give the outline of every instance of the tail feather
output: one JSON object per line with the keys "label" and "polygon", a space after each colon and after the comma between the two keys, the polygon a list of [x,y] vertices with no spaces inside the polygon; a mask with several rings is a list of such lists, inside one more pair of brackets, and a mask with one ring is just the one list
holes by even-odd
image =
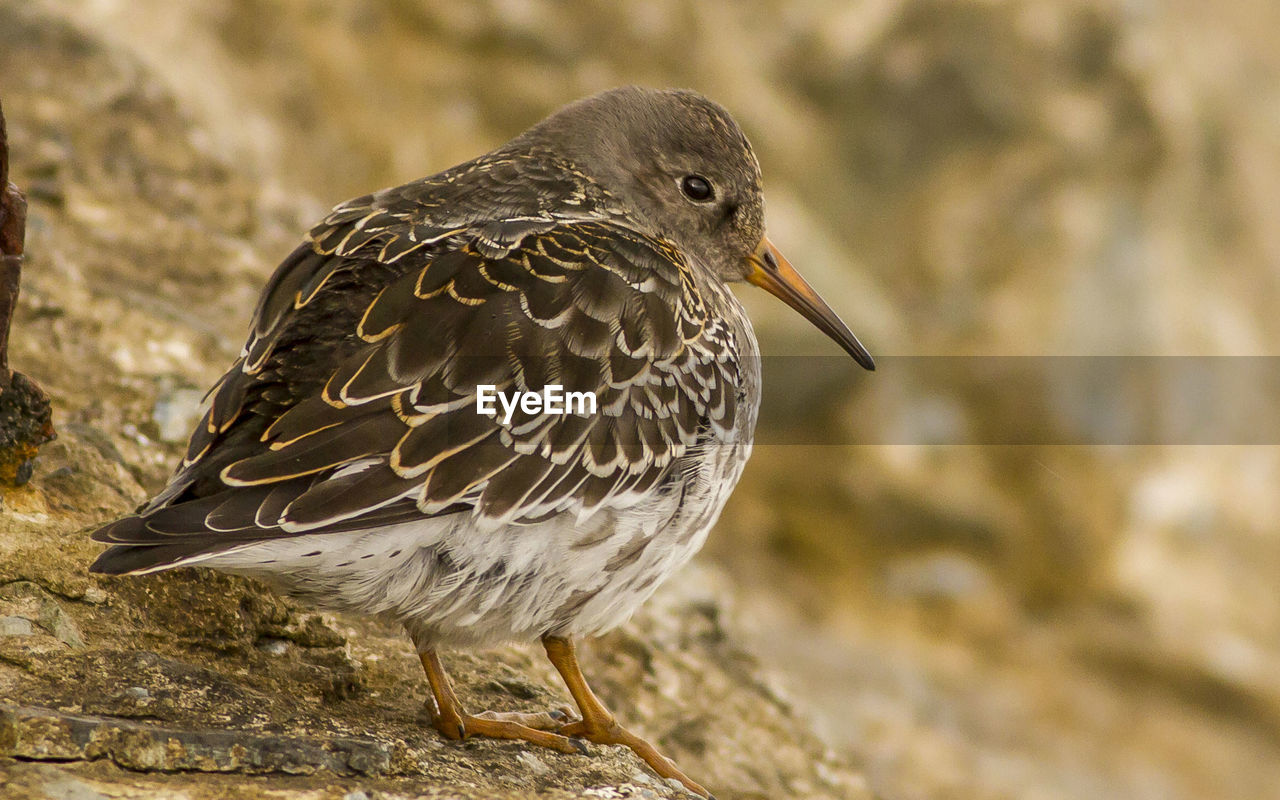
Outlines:
{"label": "tail feather", "polygon": [[237,548],[269,536],[241,537],[220,537],[215,535],[159,536],[147,526],[149,515],[135,515],[118,520],[100,528],[91,534],[91,538],[99,542],[116,543],[101,553],[88,569],[92,573],[117,575],[146,573],[173,568],[199,561],[225,551]]}
{"label": "tail feather", "polygon": [[[306,531],[290,531],[280,527],[257,527],[249,523],[237,528],[213,528],[200,522],[207,519],[211,508],[224,511],[228,504],[219,502],[219,498],[202,498],[197,500],[125,517],[99,528],[90,535],[93,540],[113,545],[99,555],[90,567],[90,572],[113,575],[146,573],[198,563],[214,556],[261,542],[310,534],[369,529],[423,519],[427,516],[420,511],[412,498],[406,498],[354,518]],[[467,512],[467,506],[453,506],[434,516]],[[244,507],[244,519],[249,521],[256,506],[248,505]]]}
{"label": "tail feather", "polygon": [[179,542],[162,545],[115,545],[103,551],[89,567],[89,573],[116,575],[148,573],[178,567],[198,561],[229,549],[225,544],[210,545],[207,541],[202,547],[192,542]]}

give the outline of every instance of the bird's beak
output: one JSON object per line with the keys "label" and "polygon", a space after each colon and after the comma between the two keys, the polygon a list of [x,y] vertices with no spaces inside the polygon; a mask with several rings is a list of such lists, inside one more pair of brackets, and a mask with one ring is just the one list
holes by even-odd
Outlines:
{"label": "bird's beak", "polygon": [[875,370],[875,362],[870,354],[832,309],[800,275],[766,237],[762,237],[759,245],[747,259],[753,266],[752,272],[746,277],[749,282],[766,290],[797,311],[824,333],[834,340],[862,366],[868,370]]}

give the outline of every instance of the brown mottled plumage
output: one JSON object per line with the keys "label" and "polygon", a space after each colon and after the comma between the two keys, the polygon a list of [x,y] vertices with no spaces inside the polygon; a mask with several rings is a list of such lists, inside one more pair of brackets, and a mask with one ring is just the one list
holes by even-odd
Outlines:
{"label": "brown mottled plumage", "polygon": [[[141,573],[193,564],[258,576],[323,607],[383,616],[404,624],[418,648],[436,701],[436,727],[450,737],[490,734],[573,752],[577,738],[628,745],[660,774],[707,794],[649,745],[621,728],[591,694],[577,669],[571,636],[595,634],[619,624],[703,543],[748,458],[759,398],[758,350],[749,323],[726,283],[749,279],[804,313],[870,369],[867,352],[765,239],[758,165],[744,136],[724,109],[693,93],[628,88],[576,102],[496,151],[428,178],[339,205],[276,270],[261,297],[242,356],[212,389],[207,410],[170,485],[137,513],[99,529],[93,538],[113,545],[92,566],[98,573]],[[545,715],[465,715],[435,655],[436,648],[541,637],[584,715],[573,723]],[[596,414],[486,416],[475,408],[479,384],[533,392],[551,384],[598,397]]]}

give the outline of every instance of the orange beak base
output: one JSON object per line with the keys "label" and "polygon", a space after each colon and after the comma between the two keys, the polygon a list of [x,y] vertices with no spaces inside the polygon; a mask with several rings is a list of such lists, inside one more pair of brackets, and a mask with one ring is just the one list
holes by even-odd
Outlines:
{"label": "orange beak base", "polygon": [[747,278],[749,282],[766,290],[780,299],[803,316],[837,343],[867,370],[875,370],[875,364],[871,355],[833,310],[800,275],[767,238],[763,237],[758,247],[748,258],[754,268]]}

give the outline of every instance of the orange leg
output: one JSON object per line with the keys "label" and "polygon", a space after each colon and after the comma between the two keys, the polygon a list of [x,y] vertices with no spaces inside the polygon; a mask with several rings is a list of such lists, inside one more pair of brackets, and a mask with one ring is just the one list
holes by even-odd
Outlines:
{"label": "orange leg", "polygon": [[663,779],[675,778],[692,792],[705,798],[712,798],[707,790],[687,776],[651,744],[623,728],[601,702],[588,685],[579,667],[575,645],[570,637],[544,636],[542,641],[548,657],[560,674],[581,712],[582,719],[560,727],[557,731],[562,735],[581,738],[594,743],[609,745],[617,744],[627,746]]}
{"label": "orange leg", "polygon": [[564,726],[564,720],[548,713],[507,713],[487,712],[477,715],[470,715],[464,712],[439,659],[434,649],[419,653],[435,702],[434,727],[448,739],[462,740],[474,735],[494,738],[520,740],[569,754],[586,754],[586,748],[582,743],[552,731]]}

